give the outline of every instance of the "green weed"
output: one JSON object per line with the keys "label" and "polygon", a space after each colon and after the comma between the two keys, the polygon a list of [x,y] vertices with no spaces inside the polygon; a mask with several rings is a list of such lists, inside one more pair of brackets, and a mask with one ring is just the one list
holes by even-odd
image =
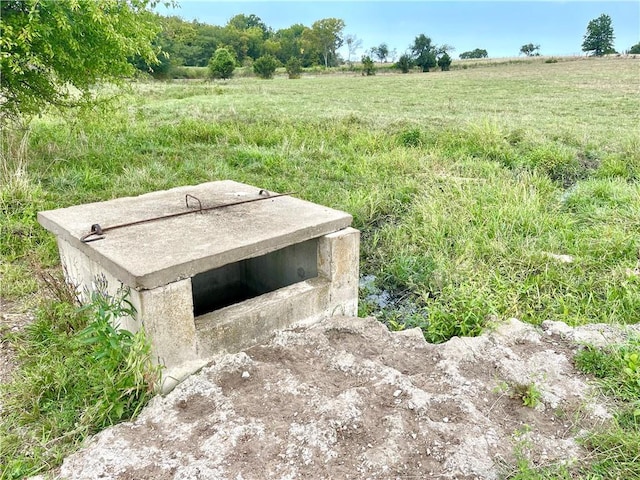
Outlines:
{"label": "green weed", "polygon": [[11,382],[0,386],[3,407],[0,428],[0,479],[24,478],[55,467],[89,435],[117,422],[134,417],[152,396],[158,377],[158,369],[150,365],[150,348],[146,342],[142,331],[135,334],[114,330],[114,324],[121,315],[132,313],[124,294],[111,298],[100,292],[94,292],[90,304],[82,310],[71,304],[55,300],[45,302],[39,310],[35,321],[28,326],[25,333],[11,340],[19,354],[20,365]]}
{"label": "green weed", "polygon": [[522,400],[523,405],[527,407],[534,408],[538,406],[541,402],[542,398],[542,393],[534,382],[527,384],[518,384],[513,387],[513,395]]}
{"label": "green weed", "polygon": [[507,395],[511,398],[517,399],[522,401],[523,406],[534,408],[541,404],[542,398],[542,394],[535,382],[525,383],[516,383],[512,384],[502,381],[493,390],[493,392],[502,396]]}
{"label": "green weed", "polygon": [[592,374],[600,379],[600,384],[606,393],[622,400],[635,403],[640,406],[640,338],[630,340],[627,344],[620,346],[612,346],[600,349],[588,346],[576,354],[575,360],[576,364],[582,371]]}
{"label": "green weed", "polygon": [[[531,425],[525,424],[516,430],[513,435],[515,464],[503,465],[502,472],[504,478],[512,480],[557,480],[564,479],[568,480],[574,478],[569,468],[564,465],[533,465],[530,454],[532,443],[529,435],[532,430]],[[526,391],[528,386],[523,386]],[[511,390],[508,386],[507,389]]]}
{"label": "green weed", "polygon": [[640,338],[633,338],[622,345],[614,345],[602,348],[587,346],[576,355],[575,361],[578,368],[595,376],[603,392],[614,400],[618,406],[612,424],[589,433],[585,440],[585,446],[594,452],[595,458],[591,470],[600,478],[610,479],[621,478],[640,478],[640,467],[639,461],[640,442]]}
{"label": "green weed", "polygon": [[422,141],[421,134],[420,130],[414,128],[412,129],[406,130],[402,132],[398,135],[398,140],[400,144],[406,147],[418,147],[422,145]]}

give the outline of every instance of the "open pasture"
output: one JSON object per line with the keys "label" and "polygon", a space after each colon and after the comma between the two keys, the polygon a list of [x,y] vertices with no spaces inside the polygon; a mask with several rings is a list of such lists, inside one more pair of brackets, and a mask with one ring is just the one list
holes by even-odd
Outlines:
{"label": "open pasture", "polygon": [[[15,299],[36,288],[23,257],[36,249],[43,263],[56,263],[53,242],[35,223],[34,211],[206,181],[228,178],[278,191],[295,191],[298,196],[350,212],[363,235],[361,274],[376,276],[363,290],[362,314],[377,313],[397,327],[421,325],[430,340],[441,341],[455,334],[476,334],[490,316],[515,316],[534,323],[551,317],[573,324],[592,322],[635,322],[640,302],[640,280],[637,274],[640,224],[640,143],[638,79],[640,64],[636,59],[612,58],[553,63],[536,62],[447,72],[366,77],[355,74],[304,76],[299,81],[280,77],[270,81],[244,78],[221,82],[136,83],[101,110],[35,118],[20,152],[19,137],[4,133],[3,242],[3,273],[12,282],[4,282],[0,296]],[[383,307],[365,298],[383,289],[392,301]]]}
{"label": "open pasture", "polygon": [[[455,335],[475,335],[496,320],[514,317],[536,324],[550,318],[573,324],[604,322],[636,323],[640,309],[640,91],[640,60],[629,58],[591,58],[545,64],[542,60],[422,74],[363,76],[357,74],[305,75],[300,80],[239,78],[223,82],[135,82],[123,93],[104,87],[101,93],[112,98],[93,110],[49,114],[32,120],[28,129],[3,128],[0,164],[0,306],[15,312],[31,309],[44,296],[37,272],[58,266],[56,242],[36,222],[36,211],[214,180],[231,179],[279,192],[294,191],[296,196],[350,212],[362,233],[360,314],[375,315],[392,329],[421,327],[429,341],[441,342]],[[7,479],[50,469],[89,434],[137,411],[138,405],[121,405],[123,388],[105,397],[102,365],[87,367],[88,354],[68,338],[85,324],[70,304],[42,308],[28,338],[15,340],[26,366],[19,381],[7,391],[14,411],[1,426],[0,460],[7,459]],[[629,427],[593,440],[592,447],[607,458],[596,478],[630,478],[637,453],[637,421],[631,413]],[[90,377],[68,387],[59,381],[87,371]],[[83,405],[95,393],[103,399]],[[622,360],[612,370],[623,372]],[[61,394],[70,404],[60,405]]]}

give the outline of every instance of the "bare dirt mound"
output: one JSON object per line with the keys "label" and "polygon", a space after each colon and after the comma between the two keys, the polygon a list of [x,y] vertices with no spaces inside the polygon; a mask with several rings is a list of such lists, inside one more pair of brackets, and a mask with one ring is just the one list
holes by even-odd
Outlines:
{"label": "bare dirt mound", "polygon": [[[604,340],[609,327],[592,326],[581,336],[562,323],[548,322],[544,331],[512,319],[478,338],[455,338],[442,345],[426,344],[419,330],[392,333],[374,319],[334,318],[308,328],[278,332],[271,342],[234,355],[224,355],[164,397],[156,397],[135,422],[118,425],[96,435],[83,450],[66,459],[59,474],[65,479],[261,479],[328,478],[338,479],[412,478],[495,479],[506,473],[518,454],[527,457],[533,464],[577,461],[587,455],[575,441],[580,429],[608,419],[605,407],[597,403],[585,377],[576,372],[572,364],[575,337],[591,341]],[[540,391],[540,403],[534,408],[523,405],[530,384]]]}

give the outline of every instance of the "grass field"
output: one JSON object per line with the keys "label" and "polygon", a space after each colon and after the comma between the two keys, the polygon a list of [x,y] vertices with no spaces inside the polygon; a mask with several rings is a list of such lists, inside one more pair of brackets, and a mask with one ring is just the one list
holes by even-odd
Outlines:
{"label": "grass field", "polygon": [[[53,241],[34,223],[34,211],[228,177],[275,191],[294,191],[301,197],[351,212],[363,233],[362,272],[376,277],[375,287],[387,290],[415,306],[421,314],[398,322],[423,324],[430,340],[441,341],[452,335],[477,333],[487,315],[516,316],[534,323],[553,317],[574,324],[589,322],[635,322],[640,303],[638,278],[630,274],[638,260],[640,150],[638,61],[614,58],[545,64],[541,62],[460,71],[374,77],[339,75],[265,81],[244,78],[220,83],[138,83],[106,111],[46,117],[33,121],[23,159],[24,175],[3,190],[2,203],[7,216],[3,230],[3,271],[15,281],[3,282],[0,295],[11,300],[36,287],[21,258],[35,249],[48,265],[57,260]],[[572,255],[573,263],[558,262],[551,254]],[[6,147],[17,148],[20,137],[5,138]],[[363,314],[372,309],[363,301]]]}
{"label": "grass field", "polygon": [[[514,316],[535,324],[547,319],[561,320],[573,325],[597,322],[636,323],[640,309],[640,129],[639,60],[611,57],[547,63],[537,61],[419,74],[364,77],[359,74],[305,75],[300,80],[239,78],[224,82],[136,83],[98,110],[48,115],[33,120],[26,134],[3,130],[0,199],[0,298],[28,307],[36,302],[40,288],[33,270],[57,265],[56,242],[35,223],[36,211],[220,179],[232,179],[275,191],[295,191],[296,196],[350,212],[362,234],[361,271],[369,280],[361,290],[361,314],[375,314],[392,328],[421,327],[429,341],[441,342],[455,335],[476,335],[493,320]],[[387,303],[376,302],[384,291]]]}

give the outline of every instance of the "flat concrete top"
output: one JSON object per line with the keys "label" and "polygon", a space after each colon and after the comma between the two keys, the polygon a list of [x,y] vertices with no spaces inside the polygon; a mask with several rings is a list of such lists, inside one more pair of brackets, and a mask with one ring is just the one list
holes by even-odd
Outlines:
{"label": "flat concrete top", "polygon": [[[232,181],[217,181],[106,201],[41,212],[37,217],[41,225],[91,258],[125,284],[135,289],[151,289],[247,258],[256,257],[298,243],[346,228],[351,224],[352,218],[349,214],[292,197],[270,192],[271,197],[251,202],[118,228],[109,228],[122,224],[199,209],[198,201],[189,197],[189,208],[185,203],[185,195],[192,195],[200,201],[203,209],[237,202],[262,198],[259,188]],[[81,237],[89,232],[92,224],[99,224],[105,231],[103,239],[86,243],[81,242]]]}

